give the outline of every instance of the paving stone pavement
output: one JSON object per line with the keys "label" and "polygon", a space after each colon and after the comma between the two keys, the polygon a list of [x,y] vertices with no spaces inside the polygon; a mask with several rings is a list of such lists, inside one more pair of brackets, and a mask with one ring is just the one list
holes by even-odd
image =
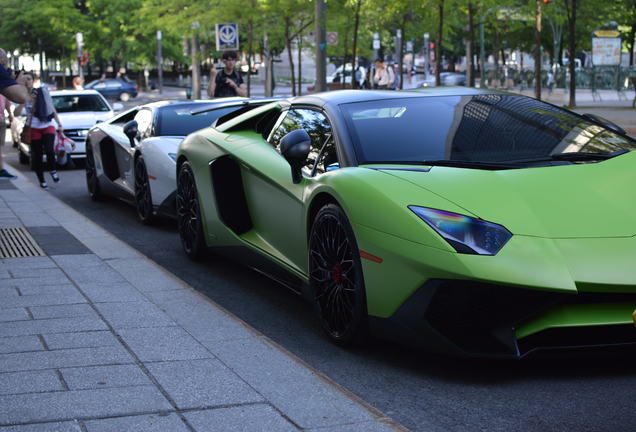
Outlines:
{"label": "paving stone pavement", "polygon": [[328,379],[154,263],[20,175],[14,182],[3,181],[0,191],[0,228],[25,228],[46,255],[0,259],[0,432],[55,432],[165,431],[174,432],[233,431],[294,431],[319,430],[324,432],[399,431],[404,428]]}

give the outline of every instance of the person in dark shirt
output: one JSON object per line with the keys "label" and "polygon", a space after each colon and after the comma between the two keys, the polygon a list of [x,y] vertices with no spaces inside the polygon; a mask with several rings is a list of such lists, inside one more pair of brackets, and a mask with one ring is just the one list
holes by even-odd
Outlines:
{"label": "person in dark shirt", "polygon": [[235,68],[238,54],[234,51],[225,51],[222,55],[222,60],[224,64],[224,68],[219,72],[213,67],[210,74],[209,84],[207,90],[208,97],[212,98],[241,96],[246,98],[247,94],[247,89],[239,72]]}
{"label": "person in dark shirt", "polygon": [[19,83],[10,76],[4,65],[0,57],[0,94],[4,95],[9,100],[16,103],[24,103],[29,99],[29,93],[23,83]]}

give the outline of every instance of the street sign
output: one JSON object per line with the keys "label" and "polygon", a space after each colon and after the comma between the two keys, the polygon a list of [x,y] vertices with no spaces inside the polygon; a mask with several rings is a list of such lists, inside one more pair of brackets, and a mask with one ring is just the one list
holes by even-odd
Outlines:
{"label": "street sign", "polygon": [[530,22],[535,20],[534,16],[521,8],[509,7],[502,7],[497,9],[496,14],[497,20],[504,21],[513,21]]}
{"label": "street sign", "polygon": [[375,50],[379,50],[381,45],[379,39],[374,39],[373,42],[373,47],[371,47]]}
{"label": "street sign", "polygon": [[594,37],[592,40],[592,62],[594,66],[609,65],[618,66],[621,62],[621,39],[613,37]]}
{"label": "street sign", "polygon": [[224,24],[216,24],[216,47],[217,51],[234,50],[239,50],[238,24],[234,23],[226,23]]}
{"label": "street sign", "polygon": [[326,40],[328,45],[337,45],[338,43],[338,32],[327,32],[326,35]]}

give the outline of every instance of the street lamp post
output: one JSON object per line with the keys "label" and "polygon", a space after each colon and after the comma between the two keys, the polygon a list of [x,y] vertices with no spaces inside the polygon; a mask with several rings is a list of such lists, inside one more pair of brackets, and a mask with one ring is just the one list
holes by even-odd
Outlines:
{"label": "street lamp post", "polygon": [[325,27],[326,15],[326,10],[324,0],[316,0],[315,5],[316,37],[316,79],[315,92],[327,91],[326,82],[326,31]]}
{"label": "street lamp post", "polygon": [[381,45],[379,33],[374,33],[373,38],[373,45],[372,47],[374,51],[374,60],[378,59],[379,58]]}
{"label": "street lamp post", "polygon": [[162,55],[162,31],[158,29],[156,34],[157,42],[157,54],[158,76],[158,84],[159,94],[162,94],[163,80],[162,66],[163,62]]}
{"label": "street lamp post", "polygon": [[83,70],[82,66],[81,61],[83,54],[83,48],[84,44],[83,39],[83,35],[81,32],[77,32],[75,36],[76,36],[77,50],[77,59],[78,71],[81,83],[82,82],[84,81]]}
{"label": "street lamp post", "polygon": [[429,45],[430,34],[428,33],[424,33],[423,37],[424,41],[425,65],[424,63],[425,73],[425,80],[429,80],[429,64],[430,60]]}

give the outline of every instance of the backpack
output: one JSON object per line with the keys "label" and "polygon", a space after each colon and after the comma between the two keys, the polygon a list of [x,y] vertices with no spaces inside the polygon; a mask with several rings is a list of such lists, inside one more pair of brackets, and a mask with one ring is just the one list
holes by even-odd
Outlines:
{"label": "backpack", "polygon": [[395,74],[392,66],[387,66],[387,69],[391,83],[388,87],[388,89],[393,90],[395,90],[399,88],[399,84],[400,78],[399,80],[399,75]]}

